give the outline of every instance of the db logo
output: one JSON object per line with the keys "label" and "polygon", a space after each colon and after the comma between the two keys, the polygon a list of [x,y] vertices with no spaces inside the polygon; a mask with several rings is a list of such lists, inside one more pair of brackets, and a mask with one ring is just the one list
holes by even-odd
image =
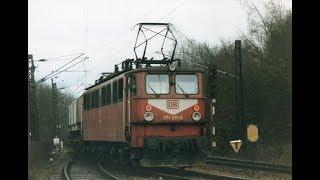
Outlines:
{"label": "db logo", "polygon": [[170,109],[178,109],[179,107],[179,101],[177,100],[167,100],[167,108]]}

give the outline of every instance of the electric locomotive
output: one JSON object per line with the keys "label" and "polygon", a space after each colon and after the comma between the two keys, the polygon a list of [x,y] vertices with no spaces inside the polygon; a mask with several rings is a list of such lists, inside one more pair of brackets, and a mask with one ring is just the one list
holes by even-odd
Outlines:
{"label": "electric locomotive", "polygon": [[[92,86],[88,87],[82,95],[69,106],[69,122],[70,138],[80,150],[98,152],[110,156],[114,161],[126,164],[130,162],[140,164],[144,166],[169,166],[182,167],[191,166],[198,162],[204,156],[202,149],[207,145],[206,126],[209,121],[208,110],[206,92],[206,74],[201,68],[181,66],[181,61],[172,57],[159,60],[148,59],[144,57],[124,60],[121,64],[121,69],[116,65],[113,73],[103,74]],[[145,25],[165,26],[170,33],[169,24],[163,23],[139,23],[139,29]]]}

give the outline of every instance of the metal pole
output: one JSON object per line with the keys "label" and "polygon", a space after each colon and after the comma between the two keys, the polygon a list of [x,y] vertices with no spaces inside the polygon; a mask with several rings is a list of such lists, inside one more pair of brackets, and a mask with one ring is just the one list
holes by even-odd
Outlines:
{"label": "metal pole", "polygon": [[61,125],[59,120],[59,138],[61,141]]}
{"label": "metal pole", "polygon": [[32,55],[28,55],[28,136],[28,140],[31,140],[31,122],[30,124],[31,118],[31,105],[30,100],[31,102],[31,96],[30,92],[31,88],[30,85],[31,87],[31,71],[30,62],[29,60],[32,59]]}
{"label": "metal pole", "polygon": [[216,131],[215,129],[216,123],[214,119],[215,97],[216,99],[216,73],[217,73],[216,69],[216,65],[212,62],[207,62],[209,63],[205,66],[209,68],[208,69],[207,88],[206,87],[207,99],[208,106],[207,113],[207,117],[210,117],[210,121],[207,126],[209,138],[211,143],[211,147],[214,148],[216,147],[217,140]]}
{"label": "metal pole", "polygon": [[235,43],[235,75],[240,78],[235,78],[235,85],[236,91],[235,95],[236,103],[236,122],[239,122],[240,126],[239,131],[239,138],[243,140],[245,140],[245,128],[246,130],[245,123],[244,105],[243,90],[243,83],[242,68],[242,64],[243,58],[242,60],[241,45],[241,40],[236,40]]}
{"label": "metal pole", "polygon": [[38,114],[37,96],[36,93],[36,87],[34,75],[35,69],[33,57],[33,55],[29,55],[28,58],[31,62],[30,73],[29,77],[30,80],[28,85],[29,85],[28,89],[29,91],[28,96],[29,94],[29,102],[28,100],[29,106],[29,123],[31,135],[31,140],[36,141],[40,140],[39,139]]}
{"label": "metal pole", "polygon": [[[235,119],[237,123],[240,122],[239,117],[239,101],[238,96],[239,96],[238,92],[239,94],[238,85],[239,81],[237,77],[236,79],[235,77],[235,105],[236,103],[235,110]],[[237,46],[235,46],[235,51],[236,55],[235,62],[235,75],[238,77],[239,77],[238,70],[237,52]],[[238,134],[239,138],[238,136],[239,140],[241,137],[241,133],[240,129],[242,128],[239,128]]]}
{"label": "metal pole", "polygon": [[52,89],[52,128],[53,126],[52,131],[52,137],[53,139],[56,135],[56,109],[57,109],[56,106],[56,83],[53,82],[53,78],[51,79]]}

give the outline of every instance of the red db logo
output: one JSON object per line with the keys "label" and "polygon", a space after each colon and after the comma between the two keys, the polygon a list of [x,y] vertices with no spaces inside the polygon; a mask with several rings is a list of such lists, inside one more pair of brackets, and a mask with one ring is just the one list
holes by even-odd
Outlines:
{"label": "red db logo", "polygon": [[167,100],[167,108],[170,109],[178,109],[179,107],[179,101],[177,100]]}

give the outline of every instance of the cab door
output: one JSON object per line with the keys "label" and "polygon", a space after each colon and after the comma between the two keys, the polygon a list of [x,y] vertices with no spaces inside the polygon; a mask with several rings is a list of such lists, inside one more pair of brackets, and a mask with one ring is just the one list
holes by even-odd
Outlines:
{"label": "cab door", "polygon": [[135,75],[133,74],[129,74],[123,79],[125,79],[125,83],[124,100],[125,107],[124,108],[125,114],[124,118],[125,126],[124,131],[125,137],[127,141],[130,141],[131,137],[131,124],[130,126],[131,118],[130,120],[131,115],[131,111],[130,111],[132,104],[133,96],[137,95],[136,94],[136,82]]}

